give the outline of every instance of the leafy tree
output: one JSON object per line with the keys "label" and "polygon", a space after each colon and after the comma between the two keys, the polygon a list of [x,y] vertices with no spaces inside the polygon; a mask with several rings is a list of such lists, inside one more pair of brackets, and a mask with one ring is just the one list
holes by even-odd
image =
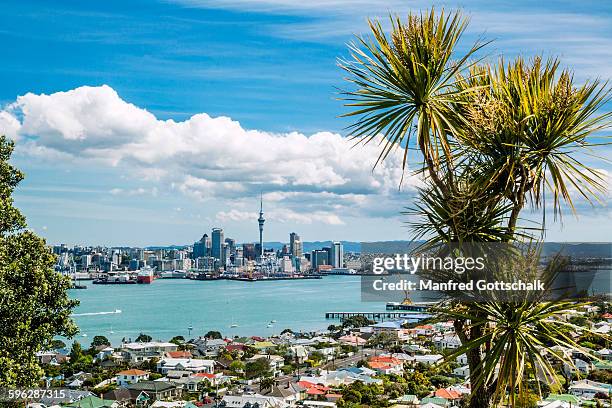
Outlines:
{"label": "leafy tree", "polygon": [[205,338],[210,339],[222,339],[222,336],[220,332],[218,331],[210,331],[205,334]]}
{"label": "leafy tree", "polygon": [[408,373],[406,377],[406,388],[408,393],[411,394],[416,395],[421,398],[427,395],[431,392],[431,384],[429,379],[424,373],[417,371],[413,371],[415,372]]}
{"label": "leafy tree", "polygon": [[286,333],[291,333],[292,335],[293,331],[289,328],[285,328],[287,329],[283,329],[280,334],[282,335]]}
{"label": "leafy tree", "polygon": [[180,346],[181,345],[185,343],[185,339],[184,336],[178,335],[179,336],[174,336],[170,341],[170,343],[173,343]]}
{"label": "leafy tree", "polygon": [[57,339],[53,340],[52,340],[50,345],[50,349],[54,350],[65,349],[66,347],[66,345],[64,341]]}
{"label": "leafy tree", "polygon": [[342,322],[342,327],[345,328],[356,328],[368,326],[375,323],[375,322],[371,320],[364,316],[358,315],[354,315],[356,316],[352,316],[345,318]]}
{"label": "leafy tree", "polygon": [[237,360],[230,362],[229,368],[235,373],[243,373],[245,369],[245,365],[242,361],[238,360]]}
{"label": "leafy tree", "polygon": [[93,339],[91,345],[92,348],[105,345],[108,346],[111,344],[109,340],[104,336],[100,335],[96,335]]}
{"label": "leafy tree", "polygon": [[150,342],[152,341],[152,337],[149,335],[142,333],[140,333],[136,339],[135,341],[138,342]]}
{"label": "leafy tree", "polygon": [[[357,117],[350,129],[352,137],[367,142],[380,138],[382,149],[376,163],[386,159],[397,147],[404,150],[403,169],[408,162],[410,149],[418,152],[425,184],[414,207],[409,211],[414,238],[427,240],[419,250],[436,250],[453,243],[513,243],[527,240],[536,241],[545,234],[544,214],[549,201],[556,217],[566,207],[573,209],[576,194],[591,203],[599,201],[606,191],[606,175],[581,161],[581,157],[592,156],[594,134],[610,126],[611,112],[605,110],[611,94],[607,83],[596,80],[581,85],[575,84],[573,72],[561,69],[558,59],[524,61],[523,57],[491,64],[475,63],[472,57],[484,44],[475,44],[464,55],[457,55],[455,48],[469,22],[460,12],[436,14],[433,8],[430,12],[409,15],[407,21],[392,16],[389,35],[379,21],[371,22],[372,40],[360,39],[351,48],[351,59],[340,63],[353,87],[344,94],[351,110],[346,116]],[[549,323],[579,306],[576,302],[550,302],[539,294],[530,293],[517,301],[453,302],[448,309],[439,309],[438,318],[451,319],[463,346],[445,357],[450,360],[463,353],[467,355],[471,377],[472,391],[469,403],[470,408],[482,408],[500,404],[519,406],[530,398],[525,380],[534,378],[539,390],[543,378],[554,378],[554,367],[542,357],[541,345],[555,356],[552,346],[558,345],[589,353],[568,335],[567,328],[577,329],[571,322]],[[556,258],[544,267],[538,264],[540,254],[536,244],[536,249],[509,259],[503,267],[494,269],[495,276],[517,277],[530,276],[542,272],[546,280],[563,269],[562,260]],[[519,225],[519,217],[527,204],[542,215],[541,227],[527,229]]]}
{"label": "leafy tree", "polygon": [[72,361],[76,361],[80,359],[84,354],[81,344],[77,341],[74,341],[71,348],[69,356],[71,360]]}
{"label": "leafy tree", "polygon": [[275,379],[271,377],[263,377],[260,383],[260,389],[261,391],[266,390],[272,390],[276,383]]}
{"label": "leafy tree", "polygon": [[248,379],[271,376],[270,369],[269,360],[264,357],[257,359],[253,361],[247,362],[245,366],[245,374]]}
{"label": "leafy tree", "polygon": [[35,353],[40,350],[49,348],[55,336],[62,335],[70,338],[78,331],[70,316],[78,301],[69,299],[67,292],[70,287],[70,279],[54,271],[55,257],[46,245],[45,241],[27,229],[25,218],[13,204],[12,193],[25,175],[8,163],[14,148],[14,143],[4,136],[0,136],[0,386],[11,387],[22,387],[35,385],[43,372],[37,362]]}

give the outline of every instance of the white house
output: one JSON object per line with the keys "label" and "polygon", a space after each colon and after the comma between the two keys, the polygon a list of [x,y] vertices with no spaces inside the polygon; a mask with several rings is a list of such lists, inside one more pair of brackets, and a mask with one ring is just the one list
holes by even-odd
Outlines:
{"label": "white house", "polygon": [[465,379],[469,378],[470,370],[468,365],[464,365],[466,366],[459,367],[453,370],[453,374],[457,376],[461,377]]}
{"label": "white house", "polygon": [[125,370],[118,373],[117,372],[116,381],[119,386],[124,387],[130,384],[136,383],[142,380],[149,380],[149,374],[148,372],[136,369],[131,369],[129,370]]}
{"label": "white house", "polygon": [[125,343],[121,345],[121,350],[126,358],[133,362],[140,362],[147,361],[154,357],[159,358],[163,356],[167,352],[176,351],[178,347],[176,344],[167,342],[159,342],[154,341],[150,342],[141,342]]}
{"label": "white house", "polygon": [[258,394],[244,394],[240,396],[230,395],[225,395],[222,400],[227,408],[243,408],[247,403],[251,406],[257,404],[261,408],[286,408],[290,405],[278,398],[265,396]]}
{"label": "white house", "polygon": [[211,374],[214,373],[214,360],[201,359],[163,358],[157,364],[157,370],[162,374],[166,374],[169,370],[182,371],[188,371],[194,373],[207,373]]}
{"label": "white house", "polygon": [[573,395],[587,399],[594,399],[595,394],[599,393],[608,394],[608,395],[612,394],[612,385],[605,384],[585,379],[584,380],[574,381],[571,384],[569,388],[569,392]]}
{"label": "white house", "polygon": [[434,337],[434,344],[436,348],[443,349],[455,349],[461,346],[461,342],[458,336],[454,334],[449,334],[447,335]]}

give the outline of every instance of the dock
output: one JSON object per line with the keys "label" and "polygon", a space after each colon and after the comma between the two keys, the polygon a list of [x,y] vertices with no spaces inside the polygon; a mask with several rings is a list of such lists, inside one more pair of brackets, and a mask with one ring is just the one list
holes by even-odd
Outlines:
{"label": "dock", "polygon": [[371,320],[378,321],[393,320],[405,317],[410,314],[404,311],[400,312],[382,311],[384,312],[325,312],[325,319],[339,319],[342,321],[348,318],[355,316],[362,316],[367,318]]}

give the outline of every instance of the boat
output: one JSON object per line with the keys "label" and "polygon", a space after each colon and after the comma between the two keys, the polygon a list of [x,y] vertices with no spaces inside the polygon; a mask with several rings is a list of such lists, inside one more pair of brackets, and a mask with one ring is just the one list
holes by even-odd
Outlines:
{"label": "boat", "polygon": [[237,328],[238,326],[238,325],[234,323],[235,324],[231,324],[230,327],[231,328]]}
{"label": "boat", "polygon": [[137,278],[137,282],[140,284],[151,284],[155,278],[154,271],[154,269],[150,267],[146,266],[138,271]]}
{"label": "boat", "polygon": [[161,273],[161,278],[166,279],[183,279],[187,277],[187,272],[182,270],[175,270],[173,271],[165,271]]}
{"label": "boat", "polygon": [[267,328],[272,328],[273,327],[273,323],[272,325],[271,323],[267,325]]}
{"label": "boat", "polygon": [[128,274],[108,274],[104,276],[97,279],[92,282],[94,284],[135,284],[136,280],[132,279]]}
{"label": "boat", "polygon": [[277,323],[277,321],[275,320],[271,320],[271,323]]}

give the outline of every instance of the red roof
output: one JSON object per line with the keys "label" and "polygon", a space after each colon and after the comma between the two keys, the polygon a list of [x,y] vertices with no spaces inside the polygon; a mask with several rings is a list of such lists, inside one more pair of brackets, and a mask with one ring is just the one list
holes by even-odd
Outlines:
{"label": "red roof", "polygon": [[128,369],[130,370],[125,370],[118,373],[118,375],[140,376],[149,374],[148,372],[136,369]]}
{"label": "red roof", "polygon": [[316,385],[316,384],[306,381],[298,381],[297,383],[300,387],[307,388],[315,387]]}
{"label": "red roof", "polygon": [[392,368],[392,367],[390,364],[382,362],[371,362],[367,364],[373,369],[379,369],[384,370]]}
{"label": "red roof", "polygon": [[612,314],[608,313],[603,314],[601,317],[607,319],[608,319],[612,318]]}
{"label": "red roof", "polygon": [[454,390],[442,388],[439,389],[435,391],[435,396],[438,397],[444,398],[450,400],[459,399],[461,398],[461,394]]}
{"label": "red roof", "polygon": [[191,352],[187,351],[170,351],[166,353],[170,358],[191,358],[192,356]]}
{"label": "red roof", "polygon": [[306,392],[307,394],[312,395],[323,395],[326,393],[323,391],[318,389],[313,387],[314,388],[309,388]]}
{"label": "red roof", "polygon": [[393,357],[383,356],[376,356],[371,358],[370,358],[369,362],[372,363],[385,363],[388,365],[402,365],[402,362],[398,359]]}
{"label": "red roof", "polygon": [[215,378],[215,374],[205,373],[197,373],[192,376],[197,377],[203,377],[208,378],[210,379]]}
{"label": "red roof", "polygon": [[226,350],[230,351],[239,350],[244,350],[245,346],[244,344],[230,344],[226,346]]}

